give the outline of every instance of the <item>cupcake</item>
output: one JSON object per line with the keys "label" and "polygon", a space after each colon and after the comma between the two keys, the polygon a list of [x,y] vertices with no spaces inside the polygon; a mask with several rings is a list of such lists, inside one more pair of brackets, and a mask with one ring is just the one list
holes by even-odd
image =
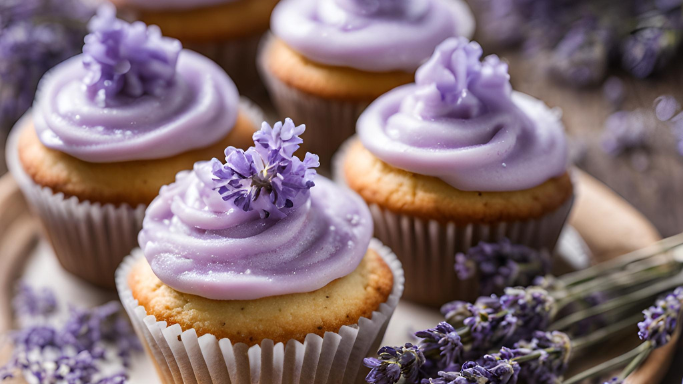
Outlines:
{"label": "cupcake", "polygon": [[113,288],[115,268],[137,244],[136,240],[146,205],[156,197],[161,186],[173,181],[177,172],[191,168],[196,161],[220,154],[227,145],[247,148],[257,127],[254,107],[241,103],[236,88],[224,71],[212,61],[196,53],[182,49],[179,41],[161,36],[158,29],[140,23],[128,24],[115,18],[113,7],[103,7],[91,22],[83,54],[65,61],[47,73],[41,81],[33,108],[15,127],[8,144],[8,164],[25,195],[41,220],[56,254],[65,269],[97,285]]}
{"label": "cupcake", "polygon": [[573,187],[568,173],[567,148],[563,126],[558,112],[550,109],[541,101],[512,90],[506,65],[497,56],[488,56],[481,62],[482,49],[477,43],[461,38],[451,38],[439,45],[431,59],[417,70],[414,83],[394,89],[374,101],[358,120],[358,139],[349,139],[335,160],[335,172],[339,179],[362,196],[371,208],[377,237],[394,250],[406,268],[406,299],[435,306],[457,299],[471,299],[477,295],[476,283],[458,281],[454,266],[454,256],[483,241],[495,242],[505,238],[533,249],[553,251],[573,201]]}
{"label": "cupcake", "polygon": [[446,38],[458,35],[470,35],[473,30],[473,19],[464,2],[449,0],[287,0],[280,3],[273,12],[271,23],[273,35],[265,38],[259,53],[259,68],[272,98],[279,112],[311,126],[304,148],[319,153],[323,167],[330,168],[329,160],[342,142],[354,133],[357,118],[369,103],[389,90],[413,81],[415,69],[431,55],[436,46]]}
{"label": "cupcake", "polygon": [[234,80],[242,93],[253,94],[263,90],[256,68],[256,58],[259,41],[269,27],[270,14],[279,0],[111,0],[129,18],[140,20],[148,24],[158,25],[164,35],[180,40],[186,48],[196,51],[212,59],[222,66]]}
{"label": "cupcake", "polygon": [[231,147],[226,149],[226,164],[216,160],[196,163],[193,170],[179,173],[175,183],[163,188],[147,210],[139,237],[140,249],[124,260],[117,273],[117,285],[121,299],[158,370],[163,382],[182,382],[187,376],[200,382],[266,383],[281,382],[325,382],[351,383],[363,376],[362,361],[378,344],[403,290],[403,272],[393,253],[372,237],[373,223],[368,207],[356,194],[316,175],[317,157],[308,153],[303,161],[293,155],[299,146],[304,129],[288,119],[271,127],[266,122],[254,138],[254,146],[245,152]]}

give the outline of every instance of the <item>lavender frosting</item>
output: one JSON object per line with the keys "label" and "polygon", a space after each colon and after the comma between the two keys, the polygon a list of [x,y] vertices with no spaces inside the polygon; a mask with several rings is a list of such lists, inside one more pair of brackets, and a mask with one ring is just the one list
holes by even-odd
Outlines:
{"label": "lavender frosting", "polygon": [[398,70],[412,72],[431,55],[434,48],[446,38],[469,33],[472,22],[467,9],[455,1],[445,0],[283,0],[274,10],[271,21],[271,30],[292,48],[313,61],[329,65],[344,66],[372,72],[384,72]]}
{"label": "lavender frosting", "polygon": [[236,122],[239,98],[235,85],[223,70],[211,60],[191,51],[183,50],[177,40],[162,37],[158,28],[138,22],[130,24],[115,18],[115,9],[103,6],[89,25],[91,33],[87,36],[83,54],[66,61],[51,70],[41,81],[33,110],[34,123],[41,142],[48,147],[61,151],[88,162],[114,162],[169,157],[189,150],[208,146],[226,136]]}
{"label": "lavender frosting", "polygon": [[359,119],[357,126],[358,134],[364,146],[373,154],[390,165],[412,172],[440,178],[457,189],[469,191],[508,191],[528,189],[539,185],[551,178],[562,175],[567,169],[567,148],[564,131],[558,112],[548,109],[544,103],[527,95],[512,91],[506,65],[496,56],[488,56],[481,62],[482,49],[477,43],[461,38],[451,38],[439,45],[431,59],[417,70],[415,83],[397,88],[383,95],[369,106]]}
{"label": "lavender frosting", "polygon": [[369,210],[360,197],[349,191],[341,189],[330,181],[320,177],[316,178],[315,187],[291,208],[284,208],[284,217],[262,217],[257,210],[245,211],[231,200],[225,201],[216,190],[215,179],[210,161],[195,164],[194,170],[180,173],[175,183],[162,188],[160,194],[148,207],[139,239],[140,245],[155,274],[166,284],[177,290],[217,300],[249,300],[270,296],[313,291],[338,278],[348,275],[357,267],[367,250],[373,229]]}

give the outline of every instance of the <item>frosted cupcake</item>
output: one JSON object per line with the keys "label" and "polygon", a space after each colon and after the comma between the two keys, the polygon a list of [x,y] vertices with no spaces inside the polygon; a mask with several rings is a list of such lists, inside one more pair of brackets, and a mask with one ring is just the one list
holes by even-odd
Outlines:
{"label": "frosted cupcake", "polygon": [[124,13],[135,19],[159,26],[164,34],[180,40],[185,47],[205,55],[220,64],[235,81],[241,92],[249,94],[263,90],[256,69],[256,59],[258,44],[263,34],[268,30],[271,12],[279,0],[113,0],[112,2]]}
{"label": "frosted cupcake", "polygon": [[231,147],[226,150],[226,164],[216,159],[195,164],[193,171],[180,173],[175,183],[163,188],[147,210],[139,240],[141,248],[123,262],[117,273],[117,285],[121,299],[143,338],[164,382],[180,382],[186,377],[197,378],[198,382],[268,383],[275,382],[324,382],[334,376],[340,382],[356,382],[362,360],[380,340],[403,289],[402,270],[394,255],[372,237],[372,217],[361,197],[316,175],[317,157],[308,153],[303,161],[294,155],[305,127],[296,127],[290,119],[271,127],[264,123],[261,131],[254,135],[254,146],[245,152]]}
{"label": "frosted cupcake", "polygon": [[393,249],[406,267],[406,298],[431,305],[439,305],[455,299],[469,299],[477,295],[477,287],[459,281],[454,270],[454,255],[482,241],[493,242],[506,238],[515,243],[552,251],[569,212],[573,199],[573,187],[567,172],[567,150],[564,131],[559,114],[540,101],[511,89],[506,65],[495,56],[489,56],[480,62],[482,51],[480,46],[463,38],[452,38],[439,45],[431,59],[416,72],[415,83],[394,89],[373,102],[358,120],[358,139],[349,141],[336,159],[336,174],[352,189],[359,193],[371,207],[377,237]]}
{"label": "frosted cupcake", "polygon": [[157,29],[140,23],[128,24],[115,18],[113,7],[104,7],[91,22],[83,54],[63,62],[46,74],[41,81],[33,108],[17,125],[8,144],[8,163],[21,188],[43,223],[48,237],[62,265],[71,272],[98,285],[114,287],[114,272],[119,263],[135,246],[145,207],[158,193],[160,187],[174,180],[175,174],[207,156],[220,155],[226,146],[248,147],[256,128],[253,107],[241,107],[236,87],[222,69],[210,60],[194,52],[183,50],[177,40],[162,37]]}
{"label": "frosted cupcake", "polygon": [[356,120],[365,107],[377,97],[395,87],[412,82],[415,70],[428,58],[439,43],[451,36],[471,35],[474,22],[468,9],[461,1],[439,0],[288,0],[280,3],[273,12],[271,24],[273,35],[264,40],[259,57],[259,67],[278,111],[312,127],[304,147],[319,153],[323,167],[330,167],[329,160],[342,142],[354,133]]}

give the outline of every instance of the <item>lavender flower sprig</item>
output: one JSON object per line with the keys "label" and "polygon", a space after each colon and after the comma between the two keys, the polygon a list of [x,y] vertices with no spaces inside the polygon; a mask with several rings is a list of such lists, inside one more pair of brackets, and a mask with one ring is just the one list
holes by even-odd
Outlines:
{"label": "lavender flower sprig", "polygon": [[528,286],[532,284],[535,277],[545,275],[550,271],[550,255],[545,251],[538,251],[523,245],[511,243],[509,239],[505,238],[496,243],[491,243],[482,241],[477,245],[468,249],[465,253],[456,254],[455,269],[460,280],[466,280],[478,274],[479,294],[483,296],[502,293],[505,287],[518,286]]}
{"label": "lavender flower sprig", "polygon": [[303,140],[298,136],[306,130],[304,125],[296,126],[291,119],[286,119],[284,123],[278,122],[272,127],[264,122],[260,130],[253,135],[255,145],[246,151],[229,146],[225,151],[226,159],[225,165],[215,158],[211,162],[215,185],[214,189],[220,193],[224,201],[233,201],[235,205],[245,211],[258,210],[262,218],[280,218],[285,216],[287,211],[306,199],[310,188],[314,186],[315,168],[319,166],[319,156],[307,153],[303,161],[293,155]]}
{"label": "lavender flower sprig", "polygon": [[364,358],[364,364],[372,369],[366,378],[367,383],[386,384],[397,383],[402,375],[408,383],[417,383],[421,366],[425,363],[425,357],[417,346],[407,343],[402,347],[382,347],[378,353],[378,358]]}
{"label": "lavender flower sprig", "polygon": [[657,301],[654,305],[643,311],[646,319],[638,324],[639,331],[638,335],[641,340],[650,342],[654,348],[658,348],[668,343],[671,339],[677,327],[678,319],[681,309],[681,304],[683,301],[683,287],[679,287],[672,293]]}

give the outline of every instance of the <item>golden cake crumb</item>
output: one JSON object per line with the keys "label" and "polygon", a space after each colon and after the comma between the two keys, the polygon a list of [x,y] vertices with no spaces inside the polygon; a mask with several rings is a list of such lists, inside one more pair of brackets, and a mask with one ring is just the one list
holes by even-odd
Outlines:
{"label": "golden cake crumb", "polygon": [[165,36],[176,38],[183,42],[192,42],[199,43],[207,41],[228,40],[238,39],[254,35],[259,35],[268,30],[272,11],[279,0],[245,0],[223,3],[210,6],[187,9],[169,10],[149,10],[135,9],[125,0],[111,0],[117,7],[123,9],[131,9],[136,13],[137,19],[142,21],[149,25],[158,25]]}
{"label": "golden cake crumb", "polygon": [[179,324],[183,331],[194,328],[199,336],[210,333],[219,339],[229,338],[233,344],[244,343],[250,346],[258,344],[265,339],[270,339],[277,343],[293,339],[303,342],[307,334],[312,333],[322,336],[327,332],[338,332],[341,326],[356,324],[360,317],[369,317],[389,296],[393,286],[393,275],[391,269],[375,251],[369,250],[355,271],[344,277],[333,281],[321,289],[311,292],[269,297],[253,300],[212,300],[174,290],[160,281],[152,271],[146,259],[142,258],[131,269],[128,281],[133,296],[146,310],[148,315],[154,315],[157,321],[165,321],[170,325]]}
{"label": "golden cake crumb", "polygon": [[92,163],[81,160],[62,152],[45,147],[38,138],[32,120],[28,119],[22,129],[18,142],[19,159],[25,172],[38,184],[50,188],[56,193],[62,192],[66,197],[75,196],[82,201],[88,200],[92,202],[119,204],[126,203],[134,207],[140,204],[148,204],[157,196],[161,186],[174,182],[176,173],[183,170],[191,169],[196,161],[209,160],[214,157],[224,159],[224,148],[230,145],[245,149],[253,144],[252,136],[256,129],[245,113],[240,112],[235,125],[228,135],[223,139],[211,146],[185,152],[169,158],[108,163]]}
{"label": "golden cake crumb", "polygon": [[310,60],[290,48],[280,39],[272,38],[266,47],[263,58],[265,66],[270,73],[282,82],[302,92],[329,99],[359,101],[371,101],[394,88],[414,81],[414,73],[400,71],[384,72],[367,72],[347,67],[331,66],[317,63]]}
{"label": "golden cake crumb", "polygon": [[435,220],[443,223],[452,222],[459,224],[483,224],[487,223],[521,221],[536,218],[557,209],[573,195],[573,187],[568,173],[559,177],[551,179],[536,187],[527,190],[504,192],[483,192],[458,190],[438,178],[413,173],[390,166],[373,155],[357,139],[350,147],[343,164],[343,171],[348,186],[361,195],[368,204],[376,204],[395,213],[404,214],[428,220]]}

